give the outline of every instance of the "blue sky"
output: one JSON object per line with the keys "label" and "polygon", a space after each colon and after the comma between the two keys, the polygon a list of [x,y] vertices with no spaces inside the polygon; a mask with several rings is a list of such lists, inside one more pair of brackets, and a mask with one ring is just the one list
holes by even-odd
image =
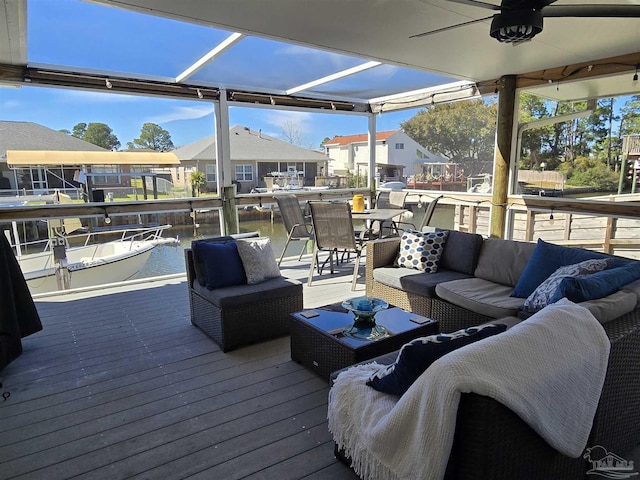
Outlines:
{"label": "blue sky", "polygon": [[[25,86],[21,88],[0,88],[0,120],[26,121],[38,123],[55,130],[65,129],[72,130],[77,123],[101,122],[110,126],[125,149],[127,142],[139,136],[142,124],[146,122],[156,123],[171,133],[174,145],[182,146],[214,133],[213,105],[207,102],[179,100],[38,87]],[[345,115],[298,112],[260,108],[245,108],[231,107],[230,112],[230,125],[243,125],[281,139],[285,124],[293,124],[300,133],[305,147],[317,148],[325,137],[363,133],[367,131],[368,124],[366,116]],[[393,130],[399,128],[400,123],[414,115],[418,110],[387,113],[377,116],[377,131]]]}
{"label": "blue sky", "polygon": [[[173,79],[232,32],[161,18],[75,0],[28,0],[28,36],[27,55],[29,64],[60,65],[109,72],[121,72]],[[0,119],[35,122],[56,130],[73,128],[76,123],[102,122],[111,127],[124,148],[128,142],[139,136],[141,125],[146,122],[157,123],[169,132],[175,145],[182,146],[214,133],[213,104],[202,102],[25,86],[21,88],[0,88]],[[269,40],[247,37],[191,78],[192,82],[205,82],[208,78],[224,84],[255,85],[276,90],[283,90],[359,64],[366,60]],[[267,109],[233,107],[230,111],[230,124],[246,126],[275,137],[281,137],[284,124],[293,124],[299,132],[304,146],[318,148],[323,138],[367,132],[366,116],[324,114]],[[399,91],[416,89],[452,81],[443,77],[390,66],[383,66],[315,88],[314,92],[333,96],[335,87],[356,97],[366,91],[369,97],[382,96]],[[398,129],[401,122],[413,116],[418,109],[378,115],[378,131]]]}

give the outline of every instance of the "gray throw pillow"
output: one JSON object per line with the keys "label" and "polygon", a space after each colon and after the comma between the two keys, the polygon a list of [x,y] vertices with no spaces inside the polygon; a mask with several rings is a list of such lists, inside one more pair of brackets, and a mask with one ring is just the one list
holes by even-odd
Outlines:
{"label": "gray throw pillow", "polygon": [[248,284],[256,284],[272,278],[276,278],[281,276],[270,241],[268,237],[263,238],[237,239],[237,248],[245,270]]}

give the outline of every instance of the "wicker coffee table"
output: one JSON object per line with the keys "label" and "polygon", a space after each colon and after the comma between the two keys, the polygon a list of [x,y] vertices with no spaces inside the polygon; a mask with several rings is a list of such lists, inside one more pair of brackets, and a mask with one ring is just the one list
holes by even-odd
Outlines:
{"label": "wicker coffee table", "polygon": [[376,340],[360,340],[343,335],[344,328],[353,324],[354,315],[338,304],[292,313],[291,332],[291,359],[304,365],[329,381],[332,372],[354,364],[398,349],[406,343],[418,337],[431,335],[438,332],[437,321],[391,306],[386,310],[380,311],[376,316],[376,323],[385,327],[390,334],[386,337]]}

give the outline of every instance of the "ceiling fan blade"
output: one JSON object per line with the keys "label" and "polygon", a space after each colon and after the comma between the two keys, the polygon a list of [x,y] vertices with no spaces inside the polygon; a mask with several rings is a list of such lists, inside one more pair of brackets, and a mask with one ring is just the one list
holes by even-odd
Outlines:
{"label": "ceiling fan blade", "polygon": [[442,28],[426,32],[410,36],[409,38],[417,38],[435,34],[465,26],[486,21],[493,18],[493,16],[487,17],[470,21]]}
{"label": "ceiling fan blade", "polygon": [[575,5],[550,5],[542,9],[541,13],[545,18],[552,17],[578,17],[625,18],[640,18],[640,5],[620,4],[612,5],[573,4]]}
{"label": "ceiling fan blade", "polygon": [[449,0],[450,2],[468,5],[487,9],[499,11],[502,7],[499,5],[495,5],[488,3],[476,0]]}

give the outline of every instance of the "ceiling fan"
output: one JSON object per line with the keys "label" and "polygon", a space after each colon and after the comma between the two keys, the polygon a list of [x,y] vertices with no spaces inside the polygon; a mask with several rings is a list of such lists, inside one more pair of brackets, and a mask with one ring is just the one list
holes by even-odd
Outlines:
{"label": "ceiling fan", "polygon": [[640,18],[640,4],[580,4],[552,5],[557,0],[502,0],[501,5],[495,5],[477,0],[449,0],[447,1],[498,11],[499,13],[486,17],[414,35],[409,38],[422,37],[481,22],[491,19],[490,36],[503,43],[516,44],[530,40],[543,30],[543,17],[580,17],[623,18]]}

